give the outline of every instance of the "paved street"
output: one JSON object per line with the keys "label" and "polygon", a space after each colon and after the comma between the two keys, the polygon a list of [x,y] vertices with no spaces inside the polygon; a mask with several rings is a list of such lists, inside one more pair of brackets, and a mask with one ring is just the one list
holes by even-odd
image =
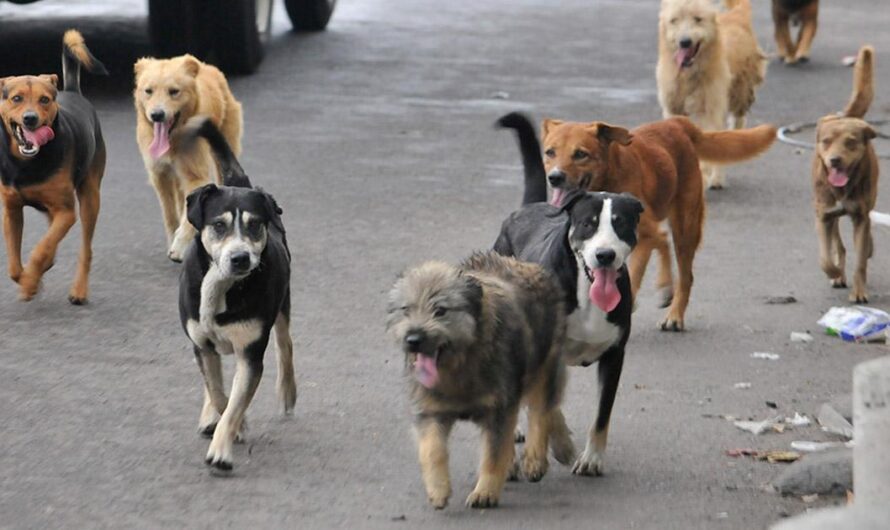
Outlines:
{"label": "paved street", "polygon": [[[433,257],[453,261],[493,243],[503,218],[519,204],[522,168],[514,138],[490,126],[499,115],[518,108],[539,117],[608,121],[630,127],[660,118],[655,83],[657,0],[500,0],[443,2],[432,0],[342,0],[327,33],[294,35],[279,4],[265,61],[257,75],[230,80],[245,115],[243,167],[282,205],[293,259],[294,339],[299,395],[294,418],[276,416],[274,350],[268,353],[265,376],[249,412],[249,443],[236,447],[234,475],[226,480],[210,476],[202,459],[209,443],[195,432],[201,401],[201,379],[177,316],[178,265],[167,261],[160,213],[135,143],[131,64],[148,50],[143,1],[46,0],[27,7],[0,3],[0,75],[57,71],[61,34],[68,26],[80,26],[92,51],[112,69],[112,79],[85,78],[85,92],[99,111],[110,154],[95,245],[90,305],[75,308],[66,302],[79,242],[79,224],[66,238],[36,300],[19,303],[15,285],[2,274],[0,291],[0,528],[247,527],[331,528],[760,528],[813,506],[763,490],[782,465],[724,456],[728,448],[786,449],[792,440],[827,440],[817,426],[756,436],[738,430],[720,414],[755,419],[814,412],[831,396],[850,391],[853,364],[888,353],[883,345],[850,345],[820,334],[815,322],[830,306],[846,304],[846,291],[831,290],[818,265],[809,176],[811,154],[778,143],[763,158],[728,169],[729,189],[708,193],[708,215],[684,334],[667,334],[654,329],[662,313],[650,284],[641,293],[615,410],[604,477],[579,479],[555,462],[541,483],[509,483],[497,510],[473,511],[462,506],[473,486],[479,451],[477,430],[468,424],[455,429],[451,444],[452,504],[442,513],[428,508],[417,463],[402,379],[402,356],[384,337],[384,297],[400,269]],[[890,117],[890,11],[882,0],[824,2],[811,64],[793,69],[772,63],[749,123],[810,121],[841,109],[849,96],[852,72],[840,62],[866,41],[877,47],[876,99],[869,118]],[[593,412],[596,369],[571,369],[565,413],[580,448]],[[874,307],[890,308],[890,230],[876,230],[869,280]],[[755,0],[756,29],[763,49],[774,52],[768,1]],[[45,221],[32,209],[25,218],[26,250],[44,233]],[[789,332],[808,330],[817,337],[811,345],[790,344]],[[880,185],[878,210],[890,212],[890,178]],[[765,305],[772,295],[794,295],[795,305]],[[755,351],[780,353],[778,361],[752,359]],[[879,150],[890,154],[890,142],[878,141]],[[842,502],[823,498],[815,506]]]}

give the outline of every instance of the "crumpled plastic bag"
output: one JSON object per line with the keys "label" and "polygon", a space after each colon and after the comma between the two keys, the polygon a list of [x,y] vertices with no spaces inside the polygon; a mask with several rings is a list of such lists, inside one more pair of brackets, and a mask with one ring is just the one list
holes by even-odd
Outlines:
{"label": "crumpled plastic bag", "polygon": [[885,329],[890,329],[890,314],[878,309],[860,306],[852,306],[850,307],[833,307],[819,319],[818,324],[826,329],[826,334],[839,336],[844,340],[850,342],[865,342],[877,339],[881,339]]}

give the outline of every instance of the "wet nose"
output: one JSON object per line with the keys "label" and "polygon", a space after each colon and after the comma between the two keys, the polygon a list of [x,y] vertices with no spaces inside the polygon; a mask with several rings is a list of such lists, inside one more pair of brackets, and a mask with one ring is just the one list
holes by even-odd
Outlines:
{"label": "wet nose", "polygon": [[404,340],[405,344],[412,352],[416,352],[420,349],[424,342],[426,337],[422,332],[414,331],[405,336]]}
{"label": "wet nose", "polygon": [[250,263],[250,257],[249,253],[245,252],[239,252],[234,254],[230,258],[230,262],[233,270],[237,272],[244,272],[249,269]]}
{"label": "wet nose", "polygon": [[554,170],[549,173],[547,177],[550,184],[554,188],[562,186],[566,181],[566,174],[561,171],[556,171]]}
{"label": "wet nose", "polygon": [[832,168],[839,168],[842,166],[842,162],[843,162],[842,158],[838,156],[830,157],[829,161]]}
{"label": "wet nose", "polygon": [[692,39],[688,37],[683,37],[679,42],[679,46],[682,48],[686,49],[692,47],[693,43]]}
{"label": "wet nose", "polygon": [[39,118],[38,113],[29,111],[24,114],[22,118],[23,125],[31,129],[36,128],[39,123]]}
{"label": "wet nose", "polygon": [[595,250],[595,256],[599,266],[609,266],[614,262],[616,257],[616,252],[612,249],[600,248]]}
{"label": "wet nose", "polygon": [[150,112],[150,117],[153,122],[164,122],[166,117],[166,113],[162,110],[157,109]]}

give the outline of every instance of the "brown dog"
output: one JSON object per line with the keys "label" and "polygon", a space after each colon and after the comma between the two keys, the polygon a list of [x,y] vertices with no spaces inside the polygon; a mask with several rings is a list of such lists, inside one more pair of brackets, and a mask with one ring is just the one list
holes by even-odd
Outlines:
{"label": "brown dog", "polygon": [[[42,276],[53,264],[58,245],[75,222],[77,215],[75,207],[79,204],[82,229],[82,243],[75,279],[69,294],[71,304],[85,304],[88,293],[88,280],[92,257],[91,243],[100,207],[100,183],[105,170],[106,153],[97,115],[91,104],[81,95],[79,83],[81,65],[96,73],[106,73],[104,66],[90,54],[81,35],[76,30],[70,30],[63,36],[63,90],[57,90],[58,76],[51,75],[7,77],[0,80],[0,145],[0,192],[4,204],[3,227],[7,247],[9,276],[20,285],[20,299],[29,301],[37,293]],[[45,213],[49,219],[49,228],[32,252],[26,266],[22,266],[21,255],[24,206],[31,206]]]}
{"label": "brown dog", "polygon": [[857,255],[857,263],[849,298],[851,302],[866,303],[868,299],[866,285],[867,263],[873,252],[870,213],[876,203],[879,169],[877,156],[871,142],[876,133],[863,118],[873,98],[873,48],[865,45],[859,52],[854,73],[854,85],[851,99],[841,116],[832,115],[821,118],[817,127],[816,150],[812,172],[817,231],[820,243],[820,266],[829,278],[832,286],[838,288],[846,287],[845,265],[846,251],[839,234],[839,217],[849,215],[853,223],[854,243]]}
{"label": "brown dog", "polygon": [[[772,13],[775,30],[775,40],[779,57],[787,64],[792,64],[808,61],[812,43],[817,30],[819,0],[772,0]],[[790,27],[791,22],[802,24],[796,44],[792,41]]]}
{"label": "brown dog", "polygon": [[[665,305],[671,304],[667,316],[659,323],[660,329],[679,331],[684,328],[684,317],[693,280],[692,264],[701,239],[705,210],[702,181],[699,160],[720,163],[736,162],[753,157],[767,149],[775,139],[777,129],[767,125],[735,131],[704,132],[686,118],[679,117],[644,125],[632,131],[600,122],[576,123],[545,119],[542,126],[545,170],[554,192],[552,201],[558,205],[567,191],[580,188],[593,191],[628,192],[641,200],[645,208],[638,225],[638,242],[631,259],[630,274],[634,294],[639,288],[652,250],[657,249],[661,260],[657,285],[665,293]],[[671,269],[671,259],[666,234],[659,226],[666,219],[670,225],[679,273],[679,283],[674,289]]]}

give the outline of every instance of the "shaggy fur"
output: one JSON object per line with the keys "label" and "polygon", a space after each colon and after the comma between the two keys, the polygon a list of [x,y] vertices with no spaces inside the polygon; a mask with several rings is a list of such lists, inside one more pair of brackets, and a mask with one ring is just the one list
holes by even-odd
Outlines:
{"label": "shaggy fur", "polygon": [[[751,25],[751,6],[749,0],[725,0],[730,11],[719,13],[710,0],[662,0],[659,22],[659,57],[656,71],[659,101],[665,118],[680,115],[689,116],[700,128],[710,131],[726,129],[729,115],[733,117],[734,127],[738,129],[745,126],[746,116],[755,100],[755,91],[764,81],[766,70],[766,56],[759,47]],[[711,188],[721,188],[725,186],[724,170],[718,165],[707,165],[702,168],[706,185]],[[685,44],[691,55],[680,65]]]}
{"label": "shaggy fur", "polygon": [[[241,154],[242,108],[231,93],[224,75],[214,66],[203,63],[189,55],[168,59],[143,58],[136,62],[134,99],[137,117],[136,136],[150,180],[156,192],[160,203],[167,238],[168,258],[180,262],[188,245],[196,232],[186,219],[185,198],[194,190],[211,182],[212,176],[218,173],[213,157],[206,143],[184,145],[180,142],[181,128],[193,115],[207,115],[220,130],[236,156]],[[153,112],[169,129],[169,150],[157,157],[153,155],[151,148],[156,135],[157,119],[153,118]]]}
{"label": "shaggy fur", "polygon": [[820,266],[830,280],[832,286],[838,288],[846,287],[845,263],[846,251],[840,236],[839,222],[840,216],[849,215],[853,224],[853,234],[857,260],[849,301],[857,303],[866,303],[868,299],[866,283],[868,259],[873,255],[870,214],[876,203],[879,171],[878,159],[871,141],[877,134],[863,118],[873,98],[873,47],[865,46],[860,50],[854,73],[853,94],[842,115],[832,115],[821,118],[817,127],[816,151],[812,167],[812,178],[817,231],[820,243]]}
{"label": "shaggy fur", "polygon": [[[566,374],[559,355],[564,343],[566,321],[562,292],[557,282],[541,267],[490,253],[475,254],[458,267],[439,262],[429,262],[407,271],[398,279],[389,296],[387,330],[404,353],[418,441],[418,454],[429,503],[437,509],[446,507],[451,491],[448,467],[447,436],[458,419],[470,420],[482,427],[482,458],[478,482],[465,503],[477,509],[496,506],[514,460],[513,435],[521,403],[527,404],[529,429],[521,465],[523,474],[531,481],[541,480],[547,469],[548,442],[552,436],[571,447],[571,439],[559,406]],[[430,365],[437,377],[428,379]]]}
{"label": "shaggy fur", "polygon": [[[811,47],[817,30],[819,0],[772,0],[772,15],[774,23],[774,34],[779,58],[787,64],[792,64],[808,61]],[[790,26],[794,21],[802,25],[796,42],[792,41]]]}

